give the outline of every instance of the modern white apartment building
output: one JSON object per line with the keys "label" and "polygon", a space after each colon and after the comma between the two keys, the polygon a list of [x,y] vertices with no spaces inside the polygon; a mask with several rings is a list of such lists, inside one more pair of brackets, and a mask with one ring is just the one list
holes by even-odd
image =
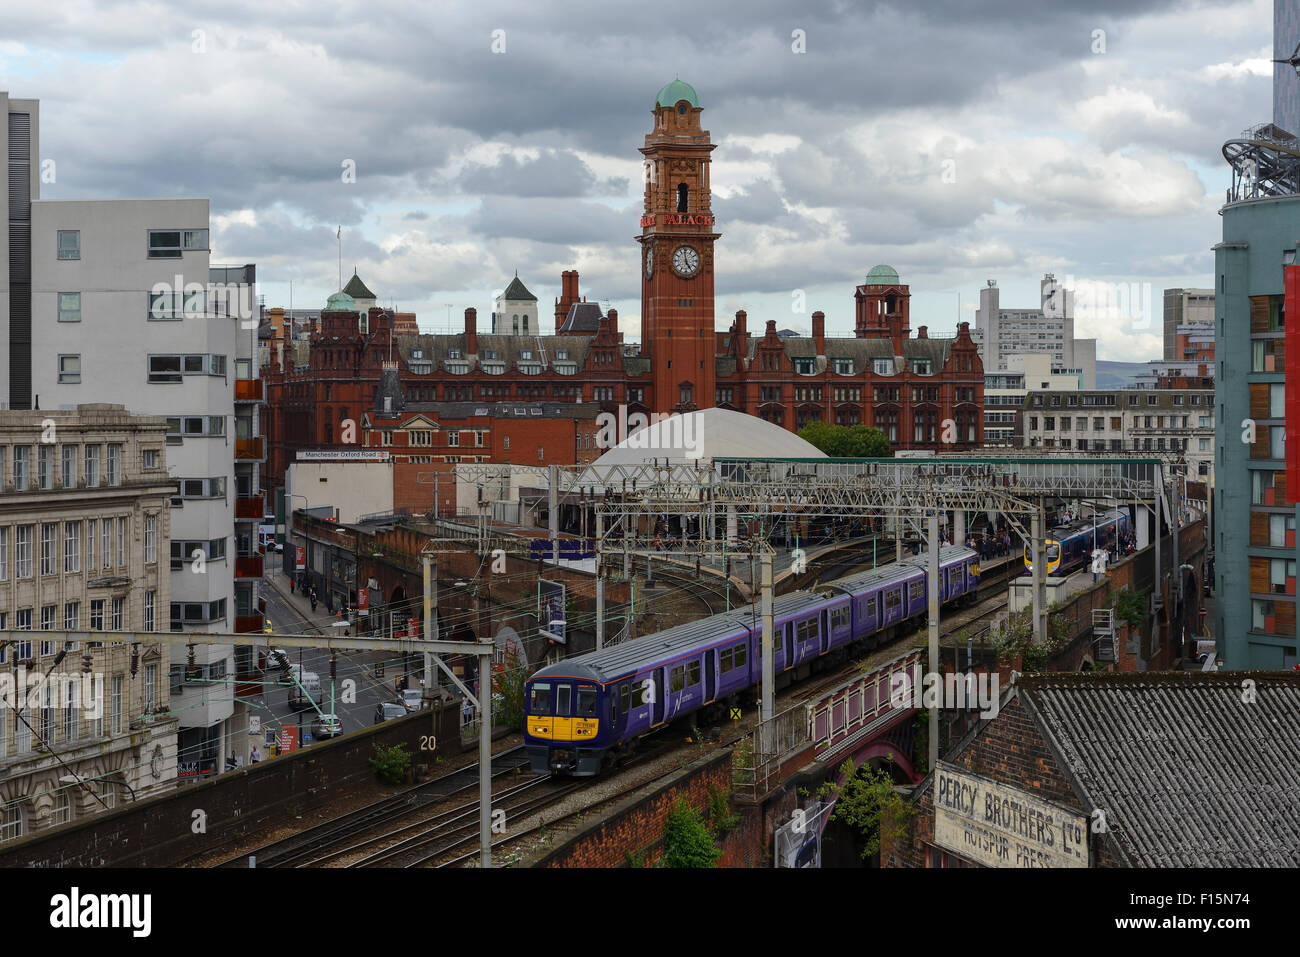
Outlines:
{"label": "modern white apartment building", "polygon": [[979,347],[986,372],[1009,370],[1008,360],[1013,354],[1038,353],[1049,356],[1054,373],[1082,375],[1083,388],[1094,388],[1096,381],[1096,339],[1075,339],[1074,328],[1075,317],[1073,292],[1063,287],[1052,274],[1047,274],[1040,283],[1040,306],[1033,309],[1015,309],[1003,307],[1000,302],[1000,291],[995,280],[990,279],[980,293],[980,304],[973,336]]}
{"label": "modern white apartment building", "polygon": [[[41,409],[61,409],[89,402],[120,403],[133,412],[167,417],[168,473],[180,483],[171,508],[169,623],[174,632],[262,631],[258,590],[263,561],[256,532],[263,513],[258,470],[264,454],[257,415],[262,396],[257,354],[257,308],[249,287],[227,284],[252,280],[253,266],[212,267],[209,260],[209,202],[205,199],[33,201],[31,208],[32,397]],[[222,755],[245,752],[247,718],[235,692],[237,675],[252,672],[251,660],[228,645],[199,645],[193,663],[208,678],[204,683],[181,682],[186,655],[182,645],[172,649],[173,703],[180,722],[179,777],[195,777],[223,769]]]}
{"label": "modern white apartment building", "polygon": [[[0,631],[11,630],[8,641],[0,640],[0,843],[61,824],[136,796],[176,786],[177,722],[171,711],[168,690],[168,653],[164,642],[140,640],[149,633],[166,631],[171,578],[166,558],[174,484],[166,472],[166,423],[163,417],[132,416],[121,405],[87,404],[74,410],[0,411]],[[18,677],[50,675],[35,693],[19,694]],[[69,641],[54,632],[77,632],[79,640]]]}
{"label": "modern white apartment building", "polygon": [[1057,373],[1052,371],[1053,359],[1044,353],[1021,353],[1008,356],[1006,371],[986,372],[984,399],[985,414],[984,443],[986,447],[1009,447],[1015,445],[1016,423],[1027,394],[1032,390],[1067,391],[1082,388],[1082,375],[1078,373]]}

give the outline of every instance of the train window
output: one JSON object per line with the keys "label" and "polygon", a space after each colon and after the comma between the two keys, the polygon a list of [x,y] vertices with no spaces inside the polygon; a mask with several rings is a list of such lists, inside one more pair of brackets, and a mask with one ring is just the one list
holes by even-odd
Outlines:
{"label": "train window", "polygon": [[629,709],[630,689],[628,684],[623,684],[620,689],[620,695],[623,713],[627,713]]}
{"label": "train window", "polygon": [[747,649],[746,645],[742,643],[735,647],[734,660],[734,667],[738,668],[745,667],[747,660]]}
{"label": "train window", "polygon": [[901,592],[897,589],[884,592],[884,606],[886,613],[898,608],[901,603]]}
{"label": "train window", "polygon": [[722,650],[720,654],[720,669],[721,673],[726,673],[732,670],[732,649],[729,647]]}
{"label": "train window", "polygon": [[562,716],[566,716],[570,714],[571,699],[571,687],[567,685],[562,685],[557,687],[556,704],[556,714]]}
{"label": "train window", "polygon": [[646,696],[645,692],[646,686],[652,682],[652,679],[648,678],[641,681],[635,681],[632,686],[631,691],[631,708],[638,708],[644,705]]}
{"label": "train window", "polygon": [[594,717],[597,712],[597,693],[593,690],[579,690],[577,694],[577,705],[576,716],[583,717]]}
{"label": "train window", "polygon": [[551,687],[549,683],[537,682],[532,685],[529,710],[531,714],[550,714],[550,695]]}
{"label": "train window", "polygon": [[675,692],[679,692],[683,690],[684,686],[684,667],[679,666],[670,670],[670,691]]}
{"label": "train window", "polygon": [[914,601],[918,600],[923,597],[923,583],[919,582],[914,582],[909,584],[908,588],[909,600]]}
{"label": "train window", "polygon": [[846,604],[845,606],[835,609],[831,613],[831,628],[835,631],[849,626],[849,608]]}
{"label": "train window", "polygon": [[700,665],[699,661],[692,661],[687,664],[686,685],[694,686],[700,683]]}
{"label": "train window", "polygon": [[865,616],[869,618],[874,619],[876,615],[876,599],[874,596],[867,599],[865,603]]}
{"label": "train window", "polygon": [[1059,558],[1060,550],[1059,545],[1054,543],[1049,545],[1047,551],[1047,557],[1049,561],[1054,561]]}
{"label": "train window", "polygon": [[799,623],[798,628],[798,640],[801,642],[816,640],[818,633],[817,623],[815,619],[811,619]]}

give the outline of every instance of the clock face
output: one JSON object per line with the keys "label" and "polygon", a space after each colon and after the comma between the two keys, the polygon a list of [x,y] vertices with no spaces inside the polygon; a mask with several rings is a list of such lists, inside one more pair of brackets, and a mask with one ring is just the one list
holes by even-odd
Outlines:
{"label": "clock face", "polygon": [[653,262],[654,258],[653,247],[647,245],[645,253],[645,275],[647,279],[651,278],[653,271]]}
{"label": "clock face", "polygon": [[679,276],[688,277],[693,275],[697,272],[699,265],[699,254],[695,249],[689,246],[680,246],[673,252],[672,263],[674,270]]}

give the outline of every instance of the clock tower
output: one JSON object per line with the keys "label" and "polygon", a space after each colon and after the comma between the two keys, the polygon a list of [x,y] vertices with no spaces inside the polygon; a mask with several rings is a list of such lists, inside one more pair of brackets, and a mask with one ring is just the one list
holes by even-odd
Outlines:
{"label": "clock tower", "polygon": [[645,172],[644,212],[641,220],[642,314],[642,351],[651,357],[654,412],[683,412],[715,405],[714,244],[718,237],[711,209],[709,177],[710,154],[715,147],[700,120],[701,108],[694,88],[676,79],[659,91],[653,111],[654,127],[642,148]]}

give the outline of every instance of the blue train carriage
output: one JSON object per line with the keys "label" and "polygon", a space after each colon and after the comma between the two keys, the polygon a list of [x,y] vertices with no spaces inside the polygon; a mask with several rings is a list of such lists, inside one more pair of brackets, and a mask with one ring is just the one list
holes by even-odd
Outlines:
{"label": "blue train carriage", "polygon": [[[1090,516],[1049,529],[1044,542],[1048,575],[1064,575],[1082,567],[1090,561],[1092,551],[1099,547],[1105,549],[1116,545],[1119,536],[1131,534],[1131,520],[1126,510],[1115,508],[1096,514],[1095,520]],[[1033,572],[1032,545],[1026,542],[1024,550],[1024,563],[1027,572]]]}

